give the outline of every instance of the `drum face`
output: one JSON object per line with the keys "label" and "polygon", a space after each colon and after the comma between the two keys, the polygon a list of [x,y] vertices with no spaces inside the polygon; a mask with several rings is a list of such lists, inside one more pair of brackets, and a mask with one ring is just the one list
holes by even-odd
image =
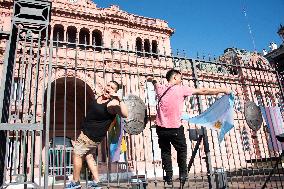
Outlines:
{"label": "drum face", "polygon": [[248,125],[252,130],[257,131],[259,130],[261,126],[263,121],[261,112],[260,107],[255,104],[254,102],[250,101],[249,101],[245,103],[244,113],[246,121]]}
{"label": "drum face", "polygon": [[142,99],[139,97],[135,95],[129,94],[124,100],[128,108],[128,117],[125,121],[125,128],[124,128],[126,132],[132,135],[137,135],[141,133],[144,129],[146,124],[145,122],[146,110],[146,106]]}

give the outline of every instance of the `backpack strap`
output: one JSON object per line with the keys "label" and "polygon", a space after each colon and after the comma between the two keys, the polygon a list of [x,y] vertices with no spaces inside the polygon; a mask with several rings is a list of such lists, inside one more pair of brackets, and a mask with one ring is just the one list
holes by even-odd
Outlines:
{"label": "backpack strap", "polygon": [[158,101],[157,106],[156,104],[156,109],[158,109],[158,106],[162,98],[163,96],[164,98],[164,95],[168,92],[170,88],[174,86],[174,85],[171,86],[166,89],[166,90],[161,96]]}

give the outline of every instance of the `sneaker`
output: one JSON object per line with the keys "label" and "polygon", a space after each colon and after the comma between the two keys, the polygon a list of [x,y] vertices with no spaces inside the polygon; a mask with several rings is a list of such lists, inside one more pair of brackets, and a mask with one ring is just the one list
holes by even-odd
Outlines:
{"label": "sneaker", "polygon": [[172,181],[173,173],[172,171],[166,171],[166,175],[164,177],[164,181],[167,182],[168,185],[173,185],[173,179]]}
{"label": "sneaker", "polygon": [[80,182],[78,181],[76,182],[72,181],[68,184],[67,185],[65,189],[77,189],[81,188]]}
{"label": "sneaker", "polygon": [[173,185],[172,177],[170,176],[164,176],[164,181],[167,182],[168,185]]}
{"label": "sneaker", "polygon": [[101,187],[99,182],[93,181],[89,181],[91,182],[88,182],[87,188],[90,189],[102,189],[102,187]]}
{"label": "sneaker", "polygon": [[180,182],[183,186],[184,185],[188,178],[187,175],[187,173],[184,173],[180,174],[180,178],[179,176]]}

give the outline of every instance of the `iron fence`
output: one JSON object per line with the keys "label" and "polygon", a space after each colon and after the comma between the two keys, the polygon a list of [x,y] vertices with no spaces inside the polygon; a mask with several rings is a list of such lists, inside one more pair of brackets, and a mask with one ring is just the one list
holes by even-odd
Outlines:
{"label": "iron fence", "polygon": [[[229,49],[218,59],[188,58],[178,55],[174,56],[163,51],[163,46],[158,44],[155,52],[136,48],[135,44],[127,43],[124,48],[120,42],[107,45],[102,43],[98,46],[94,38],[94,44],[89,44],[87,35],[69,42],[62,40],[59,34],[48,31],[50,3],[42,1],[38,2],[21,0],[15,1],[14,16],[12,20],[13,27],[6,49],[6,56],[4,60],[0,100],[2,112],[0,126],[2,139],[1,144],[1,154],[3,170],[3,187],[26,186],[30,184],[34,187],[55,188],[62,188],[72,177],[72,161],[70,140],[76,139],[81,129],[81,124],[91,101],[99,95],[108,81],[115,80],[119,82],[121,86],[120,93],[122,97],[132,94],[139,96],[147,106],[148,122],[143,132],[138,135],[123,134],[127,149],[120,157],[120,161],[112,163],[110,159],[108,137],[103,141],[97,150],[96,160],[98,164],[100,176],[104,186],[108,188],[132,188],[136,186],[155,188],[161,188],[165,186],[162,180],[163,172],[154,121],[156,113],[156,101],[154,89],[151,83],[147,83],[146,78],[150,76],[157,78],[161,83],[165,83],[165,74],[169,69],[174,67],[181,70],[183,74],[183,85],[188,85],[192,87],[208,87],[212,88],[223,87],[232,88],[236,97],[234,111],[234,127],[226,136],[224,142],[218,143],[216,131],[181,122],[187,130],[188,160],[191,164],[189,175],[185,188],[260,188],[263,184],[281,151],[282,146],[273,139],[265,122],[261,126],[259,130],[255,131],[249,128],[245,120],[244,111],[245,101],[255,101],[259,106],[279,108],[283,118],[283,91],[280,87],[276,72],[265,59],[256,54],[233,49]],[[193,96],[186,99],[183,110],[193,116],[199,114],[210,106],[219,96]],[[283,188],[283,160],[267,186],[271,188]],[[41,17],[36,13],[39,18],[37,22],[23,18],[27,10],[41,10]],[[174,173],[177,179],[178,171],[176,160],[177,154],[173,153]],[[82,178],[87,183],[89,179],[89,171],[84,171]],[[57,139],[61,139],[60,144],[55,143]],[[50,33],[54,34],[48,39]],[[179,186],[176,181],[174,185]]]}

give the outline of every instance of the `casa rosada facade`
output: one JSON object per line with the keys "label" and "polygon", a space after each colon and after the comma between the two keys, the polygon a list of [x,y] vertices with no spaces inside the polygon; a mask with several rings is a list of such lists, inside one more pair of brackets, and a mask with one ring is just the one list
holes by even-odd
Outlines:
{"label": "casa rosada facade", "polygon": [[[52,62],[52,74],[48,76],[51,84],[50,114],[47,118],[47,108],[44,102],[47,98],[46,77],[44,66],[32,73],[30,82],[31,88],[30,96],[37,96],[36,100],[37,108],[32,100],[28,106],[21,109],[19,114],[35,115],[37,120],[46,121],[49,117],[49,139],[50,143],[48,156],[54,152],[52,141],[57,137],[63,137],[73,141],[80,132],[81,124],[88,106],[97,94],[101,93],[106,82],[113,80],[118,81],[122,87],[121,93],[124,97],[131,93],[138,95],[147,105],[149,118],[144,132],[136,136],[125,135],[127,151],[121,155],[121,162],[126,162],[126,165],[108,164],[107,141],[103,141],[98,150],[99,171],[102,178],[106,178],[109,170],[113,179],[119,171],[122,177],[127,177],[126,170],[132,175],[146,175],[150,178],[162,176],[161,158],[154,126],[155,114],[155,98],[152,85],[146,82],[146,77],[151,76],[157,77],[162,83],[166,83],[164,76],[168,69],[175,67],[179,68],[183,74],[183,84],[194,87],[197,80],[200,87],[230,87],[235,93],[235,126],[225,138],[224,142],[218,145],[216,133],[208,129],[208,136],[212,168],[221,168],[232,171],[257,166],[247,160],[273,157],[269,144],[264,122],[260,131],[254,131],[249,128],[244,117],[244,102],[251,100],[262,106],[282,106],[281,94],[276,76],[266,59],[257,53],[233,48],[226,49],[222,55],[216,59],[206,60],[202,58],[193,59],[173,57],[170,40],[175,31],[164,20],[149,18],[125,12],[115,5],[105,8],[100,8],[93,2],[89,0],[53,0],[52,5],[49,32],[49,40],[53,46],[47,49],[52,49],[52,54],[47,54]],[[35,172],[36,177],[40,177],[40,172],[49,169],[48,175],[62,175],[58,163],[53,162],[48,165],[44,164],[46,157],[46,145],[35,146],[35,155],[33,159],[28,155],[28,162],[33,161],[35,169],[43,169]],[[2,35],[11,31],[11,19],[13,15],[13,2],[9,0],[4,0],[0,2],[1,17],[0,24]],[[13,103],[28,93],[25,88],[21,89],[20,84],[28,82],[18,69],[14,73],[14,90],[11,96]],[[206,164],[204,160],[205,152],[202,146],[200,152],[195,159],[191,174],[197,173],[206,175]],[[198,100],[195,96],[186,99],[184,110],[193,115],[199,115]],[[190,129],[186,132],[189,160],[196,141],[189,139],[190,131],[196,126],[180,123]],[[0,67],[2,72],[6,46],[8,39],[3,37],[0,41]],[[63,152],[70,157],[66,164],[67,170],[65,174],[72,175],[71,153],[72,147],[67,145]],[[216,100],[215,96],[201,97],[201,104],[204,110]],[[173,149],[174,175],[178,174],[176,155]],[[44,136],[35,136],[35,140],[28,141],[29,146],[34,142],[45,140]],[[32,49],[43,57],[45,51],[43,47]],[[36,57],[29,60],[23,56],[18,61],[26,60],[37,64]],[[63,148],[62,143],[58,146],[58,150]],[[27,50],[28,56],[34,54]],[[21,123],[21,119],[12,121]],[[12,114],[15,107],[11,106]],[[36,86],[40,88],[35,90]]]}

